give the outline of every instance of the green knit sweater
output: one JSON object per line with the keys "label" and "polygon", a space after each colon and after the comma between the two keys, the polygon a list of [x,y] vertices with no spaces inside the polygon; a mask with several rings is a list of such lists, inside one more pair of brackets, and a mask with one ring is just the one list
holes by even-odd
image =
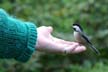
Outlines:
{"label": "green knit sweater", "polygon": [[36,42],[37,38],[37,32],[35,24],[28,22],[24,22],[22,21],[9,16],[3,9],[0,9],[0,58],[13,58],[19,61],[24,62],[28,61],[32,54],[35,49]]}

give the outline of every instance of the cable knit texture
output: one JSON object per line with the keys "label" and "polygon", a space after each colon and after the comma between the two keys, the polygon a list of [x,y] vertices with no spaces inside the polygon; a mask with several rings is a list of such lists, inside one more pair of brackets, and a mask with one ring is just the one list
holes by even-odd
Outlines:
{"label": "cable knit texture", "polygon": [[0,58],[13,58],[19,61],[24,62],[28,61],[32,54],[35,49],[35,46],[37,38],[37,32],[35,24],[34,24],[30,22],[24,22],[20,20],[10,17],[3,9],[0,9]]}

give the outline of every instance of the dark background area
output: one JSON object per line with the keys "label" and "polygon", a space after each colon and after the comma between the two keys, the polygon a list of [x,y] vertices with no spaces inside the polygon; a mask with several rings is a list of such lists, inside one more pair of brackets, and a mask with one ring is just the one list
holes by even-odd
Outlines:
{"label": "dark background area", "polygon": [[54,30],[53,35],[60,38],[67,40],[73,41],[74,40],[72,34],[73,32],[71,27],[73,23],[80,23],[86,33],[89,37],[92,42],[95,46],[101,53],[100,57],[87,48],[87,52],[86,50],[85,52],[73,55],[53,54],[45,53],[36,51],[36,53],[34,53],[31,59],[26,63],[21,63],[14,60],[0,59],[0,72],[108,72],[108,15],[108,0],[0,0],[0,7],[7,11],[9,14],[9,15],[21,20],[26,21],[30,21],[36,24],[38,26],[36,27],[43,26],[53,26]]}

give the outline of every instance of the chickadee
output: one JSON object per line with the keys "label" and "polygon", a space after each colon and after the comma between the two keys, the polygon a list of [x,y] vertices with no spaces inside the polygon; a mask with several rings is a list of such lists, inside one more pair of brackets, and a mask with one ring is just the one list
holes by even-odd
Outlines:
{"label": "chickadee", "polygon": [[90,45],[90,47],[95,53],[99,55],[100,53],[93,45],[88,38],[84,33],[82,27],[78,24],[73,24],[74,36],[76,41],[82,44],[87,44],[89,47]]}

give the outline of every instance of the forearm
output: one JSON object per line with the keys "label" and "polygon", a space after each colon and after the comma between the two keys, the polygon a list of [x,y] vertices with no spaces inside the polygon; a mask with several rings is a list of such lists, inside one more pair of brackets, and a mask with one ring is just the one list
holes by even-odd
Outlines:
{"label": "forearm", "polygon": [[24,62],[28,60],[35,49],[36,41],[37,37],[37,33],[36,26],[33,24],[29,22],[24,22],[17,19],[15,19],[11,17],[5,12],[1,9],[0,10],[0,58],[15,58],[17,60]]}

